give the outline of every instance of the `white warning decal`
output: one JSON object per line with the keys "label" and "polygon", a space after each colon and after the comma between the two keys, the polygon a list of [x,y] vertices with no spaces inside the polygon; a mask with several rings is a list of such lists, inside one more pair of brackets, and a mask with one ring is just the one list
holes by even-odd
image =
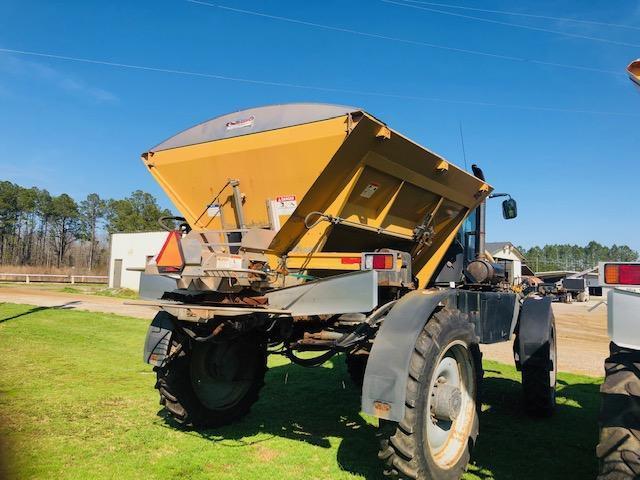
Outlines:
{"label": "white warning decal", "polygon": [[238,255],[228,255],[230,256],[216,255],[216,269],[229,269],[233,270],[242,268],[242,257]]}
{"label": "white warning decal", "polygon": [[228,122],[225,124],[226,128],[226,130],[232,130],[252,126],[254,123],[255,118],[253,115],[249,117],[244,119],[240,119]]}
{"label": "white warning decal", "polygon": [[286,196],[280,196],[276,197],[275,208],[277,215],[282,216],[287,215],[291,215],[297,206],[296,195],[288,195]]}
{"label": "white warning decal", "polygon": [[216,217],[220,212],[220,205],[218,204],[212,204],[208,206],[207,211],[207,215],[211,218]]}
{"label": "white warning decal", "polygon": [[361,193],[360,196],[368,199],[372,197],[374,193],[378,190],[379,186],[378,184],[374,183],[369,183]]}

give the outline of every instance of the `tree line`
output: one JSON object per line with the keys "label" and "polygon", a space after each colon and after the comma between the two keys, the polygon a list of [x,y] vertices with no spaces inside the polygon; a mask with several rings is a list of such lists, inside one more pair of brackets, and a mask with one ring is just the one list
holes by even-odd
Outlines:
{"label": "tree line", "polygon": [[35,187],[26,188],[7,181],[0,181],[0,265],[19,265],[45,267],[75,267],[92,271],[103,271],[108,260],[108,237],[111,233],[152,231],[160,229],[157,222],[159,217],[171,215],[170,211],[159,207],[156,200],[151,194],[137,190],[124,199],[104,199],[93,192],[79,202],[67,194],[53,195],[46,190]]}
{"label": "tree line", "polygon": [[[52,195],[47,190],[34,187],[26,188],[7,181],[0,181],[0,265],[45,267],[74,267],[91,271],[104,271],[108,260],[109,233],[154,231],[159,229],[158,217],[171,215],[170,211],[159,207],[156,200],[151,194],[138,190],[124,199],[104,199],[94,192],[78,202],[68,194]],[[592,240],[585,246],[565,244],[551,244],[528,248],[518,247],[525,257],[528,265],[535,271],[564,270],[582,271],[596,266],[599,261],[636,261],[639,253],[626,245],[605,246]]]}
{"label": "tree line", "polygon": [[566,244],[550,244],[542,246],[534,246],[528,249],[521,247],[517,247],[525,257],[528,266],[536,272],[561,270],[582,271],[595,267],[601,261],[636,261],[639,257],[639,253],[626,245],[613,245],[609,247],[595,241],[591,241],[585,246]]}

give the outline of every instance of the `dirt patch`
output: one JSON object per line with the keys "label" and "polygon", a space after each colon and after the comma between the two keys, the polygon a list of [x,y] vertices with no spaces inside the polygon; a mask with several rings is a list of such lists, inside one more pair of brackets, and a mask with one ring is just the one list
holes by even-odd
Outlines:
{"label": "dirt patch", "polygon": [[34,305],[42,307],[52,307],[64,309],[73,309],[109,313],[148,319],[154,318],[156,312],[153,308],[129,305],[125,305],[123,299],[77,293],[53,291],[37,286],[0,286],[0,302]]}
{"label": "dirt patch", "polygon": [[270,462],[281,454],[277,451],[262,445],[257,445],[254,449],[254,456],[258,461],[265,462]]}

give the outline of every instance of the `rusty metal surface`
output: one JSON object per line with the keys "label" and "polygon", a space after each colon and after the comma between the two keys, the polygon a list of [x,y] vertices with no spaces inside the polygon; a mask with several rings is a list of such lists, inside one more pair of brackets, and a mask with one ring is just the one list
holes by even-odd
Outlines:
{"label": "rusty metal surface", "polygon": [[272,315],[288,315],[292,312],[288,310],[262,307],[250,307],[230,306],[189,304],[160,301],[156,302],[148,301],[131,301],[124,304],[129,305],[144,306],[157,308],[166,311],[180,320],[196,322],[203,322],[218,316],[228,317],[260,313]]}

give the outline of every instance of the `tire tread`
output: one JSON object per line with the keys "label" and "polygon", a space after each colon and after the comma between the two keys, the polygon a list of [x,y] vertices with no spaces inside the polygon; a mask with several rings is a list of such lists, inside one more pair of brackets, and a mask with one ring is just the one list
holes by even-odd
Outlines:
{"label": "tire tread", "polygon": [[[411,479],[424,478],[424,467],[421,463],[418,452],[417,424],[418,418],[417,406],[421,392],[426,388],[421,377],[429,358],[429,352],[439,352],[441,348],[438,339],[446,328],[461,328],[465,330],[476,368],[476,393],[478,394],[480,380],[482,375],[481,355],[477,344],[478,340],[473,329],[473,325],[463,318],[459,312],[443,308],[433,314],[417,338],[415,346],[410,360],[405,403],[405,413],[403,418],[399,423],[380,420],[380,449],[377,457],[384,462],[383,475],[393,479]],[[452,472],[458,479],[466,468],[470,455],[469,448],[463,455],[463,466],[459,472]],[[477,435],[477,417],[471,433],[471,444],[473,444]],[[480,404],[477,400],[475,406],[479,409]]]}

